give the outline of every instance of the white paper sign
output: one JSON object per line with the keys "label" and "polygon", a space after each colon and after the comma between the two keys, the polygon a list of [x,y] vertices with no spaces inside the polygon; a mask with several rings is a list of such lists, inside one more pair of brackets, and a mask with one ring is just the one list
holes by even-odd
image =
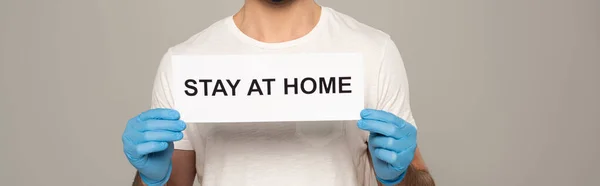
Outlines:
{"label": "white paper sign", "polygon": [[175,110],[180,111],[182,121],[196,123],[245,122],[305,121],[358,120],[360,112],[364,107],[364,94],[363,59],[361,54],[349,53],[339,54],[287,54],[265,55],[178,55],[172,56],[173,83],[171,88],[173,92]]}

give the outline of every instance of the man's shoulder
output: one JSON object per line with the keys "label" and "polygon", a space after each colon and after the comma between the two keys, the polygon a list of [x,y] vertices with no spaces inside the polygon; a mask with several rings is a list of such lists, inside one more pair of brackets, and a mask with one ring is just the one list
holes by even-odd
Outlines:
{"label": "man's shoulder", "polygon": [[392,39],[391,36],[385,32],[381,30],[370,25],[364,23],[347,14],[338,11],[328,7],[330,14],[330,20],[331,26],[335,34],[340,36],[344,40],[349,41],[360,42],[367,45],[371,44],[380,46]]}
{"label": "man's shoulder", "polygon": [[231,17],[227,17],[213,23],[206,28],[192,35],[182,42],[170,47],[169,50],[170,52],[175,54],[180,53],[178,54],[185,53],[191,53],[201,51],[205,51],[207,47],[209,49],[214,46],[215,42],[219,42],[218,39],[215,40],[215,38],[223,38],[221,35],[225,34],[227,29],[227,20]]}

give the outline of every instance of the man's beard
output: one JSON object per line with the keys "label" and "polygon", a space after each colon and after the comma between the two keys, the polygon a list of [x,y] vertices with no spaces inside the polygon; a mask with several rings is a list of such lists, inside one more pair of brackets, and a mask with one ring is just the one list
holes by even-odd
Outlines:
{"label": "man's beard", "polygon": [[295,0],[262,0],[272,5],[279,5],[277,6],[285,5],[289,4]]}

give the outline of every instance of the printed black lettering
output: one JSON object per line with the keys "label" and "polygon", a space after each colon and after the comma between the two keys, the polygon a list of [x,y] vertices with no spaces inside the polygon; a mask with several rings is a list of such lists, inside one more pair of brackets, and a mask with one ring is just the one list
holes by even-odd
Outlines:
{"label": "printed black lettering", "polygon": [[209,79],[200,79],[198,82],[205,84],[203,85],[204,89],[204,96],[208,96],[208,83],[213,81]]}
{"label": "printed black lettering", "polygon": [[212,93],[212,96],[214,96],[218,93],[216,92],[221,92],[225,95],[223,96],[227,96],[227,93],[224,87],[222,80],[216,80],[216,83],[214,89]]}
{"label": "printed black lettering", "polygon": [[[249,96],[253,93],[251,92],[257,92],[261,95],[263,95],[263,93],[257,80],[255,79],[254,78],[251,84],[250,88],[247,95]],[[256,85],[256,89],[255,87]]]}
{"label": "printed black lettering", "polygon": [[[192,92],[191,92],[187,90],[184,91],[186,95],[191,96],[195,96],[197,93],[198,92],[196,87],[194,86],[196,83],[196,81],[192,79],[189,79],[185,81],[185,87],[187,87],[187,88],[192,90]],[[192,84],[194,85],[191,85]]]}
{"label": "printed black lettering", "polygon": [[[316,82],[313,78],[307,77],[308,78],[304,78],[301,82],[301,89],[303,93],[307,94],[311,94],[315,92],[317,87],[317,83]],[[307,90],[307,81],[310,81],[312,85],[311,84],[311,89]]]}
{"label": "printed black lettering", "polygon": [[319,80],[319,91],[321,94],[326,93],[334,93],[336,92],[335,85],[335,77],[333,77],[329,78],[329,82],[325,82],[327,81],[324,77],[320,77]]}
{"label": "printed black lettering", "polygon": [[297,78],[294,78],[293,81],[294,81],[293,84],[288,84],[288,78],[285,78],[284,81],[284,89],[285,87],[284,94],[287,95],[288,93],[288,88],[293,88],[294,90],[294,94],[298,94],[298,85]]}
{"label": "printed black lettering", "polygon": [[267,82],[267,95],[271,95],[271,82],[273,82],[276,80],[273,78],[269,78],[271,79],[262,79],[263,82]]}
{"label": "printed black lettering", "polygon": [[344,80],[351,80],[351,77],[347,76],[348,77],[339,77],[339,93],[350,93],[353,91],[349,90],[344,90],[344,86],[349,86],[352,84],[350,83],[344,83]]}
{"label": "printed black lettering", "polygon": [[240,81],[240,79],[236,80],[235,84],[231,84],[233,83],[228,79],[225,81],[227,81],[232,90],[232,96],[235,96],[236,94],[236,89]]}

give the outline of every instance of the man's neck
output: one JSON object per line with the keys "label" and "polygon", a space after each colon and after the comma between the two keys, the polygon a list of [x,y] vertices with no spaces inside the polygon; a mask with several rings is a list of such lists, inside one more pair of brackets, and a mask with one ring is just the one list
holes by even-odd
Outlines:
{"label": "man's neck", "polygon": [[273,43],[283,42],[293,40],[301,37],[307,34],[316,26],[319,21],[321,12],[321,7],[312,0],[295,0],[283,5],[274,5],[262,0],[246,0],[244,6],[233,17],[236,26],[245,34],[250,37],[262,42]]}

